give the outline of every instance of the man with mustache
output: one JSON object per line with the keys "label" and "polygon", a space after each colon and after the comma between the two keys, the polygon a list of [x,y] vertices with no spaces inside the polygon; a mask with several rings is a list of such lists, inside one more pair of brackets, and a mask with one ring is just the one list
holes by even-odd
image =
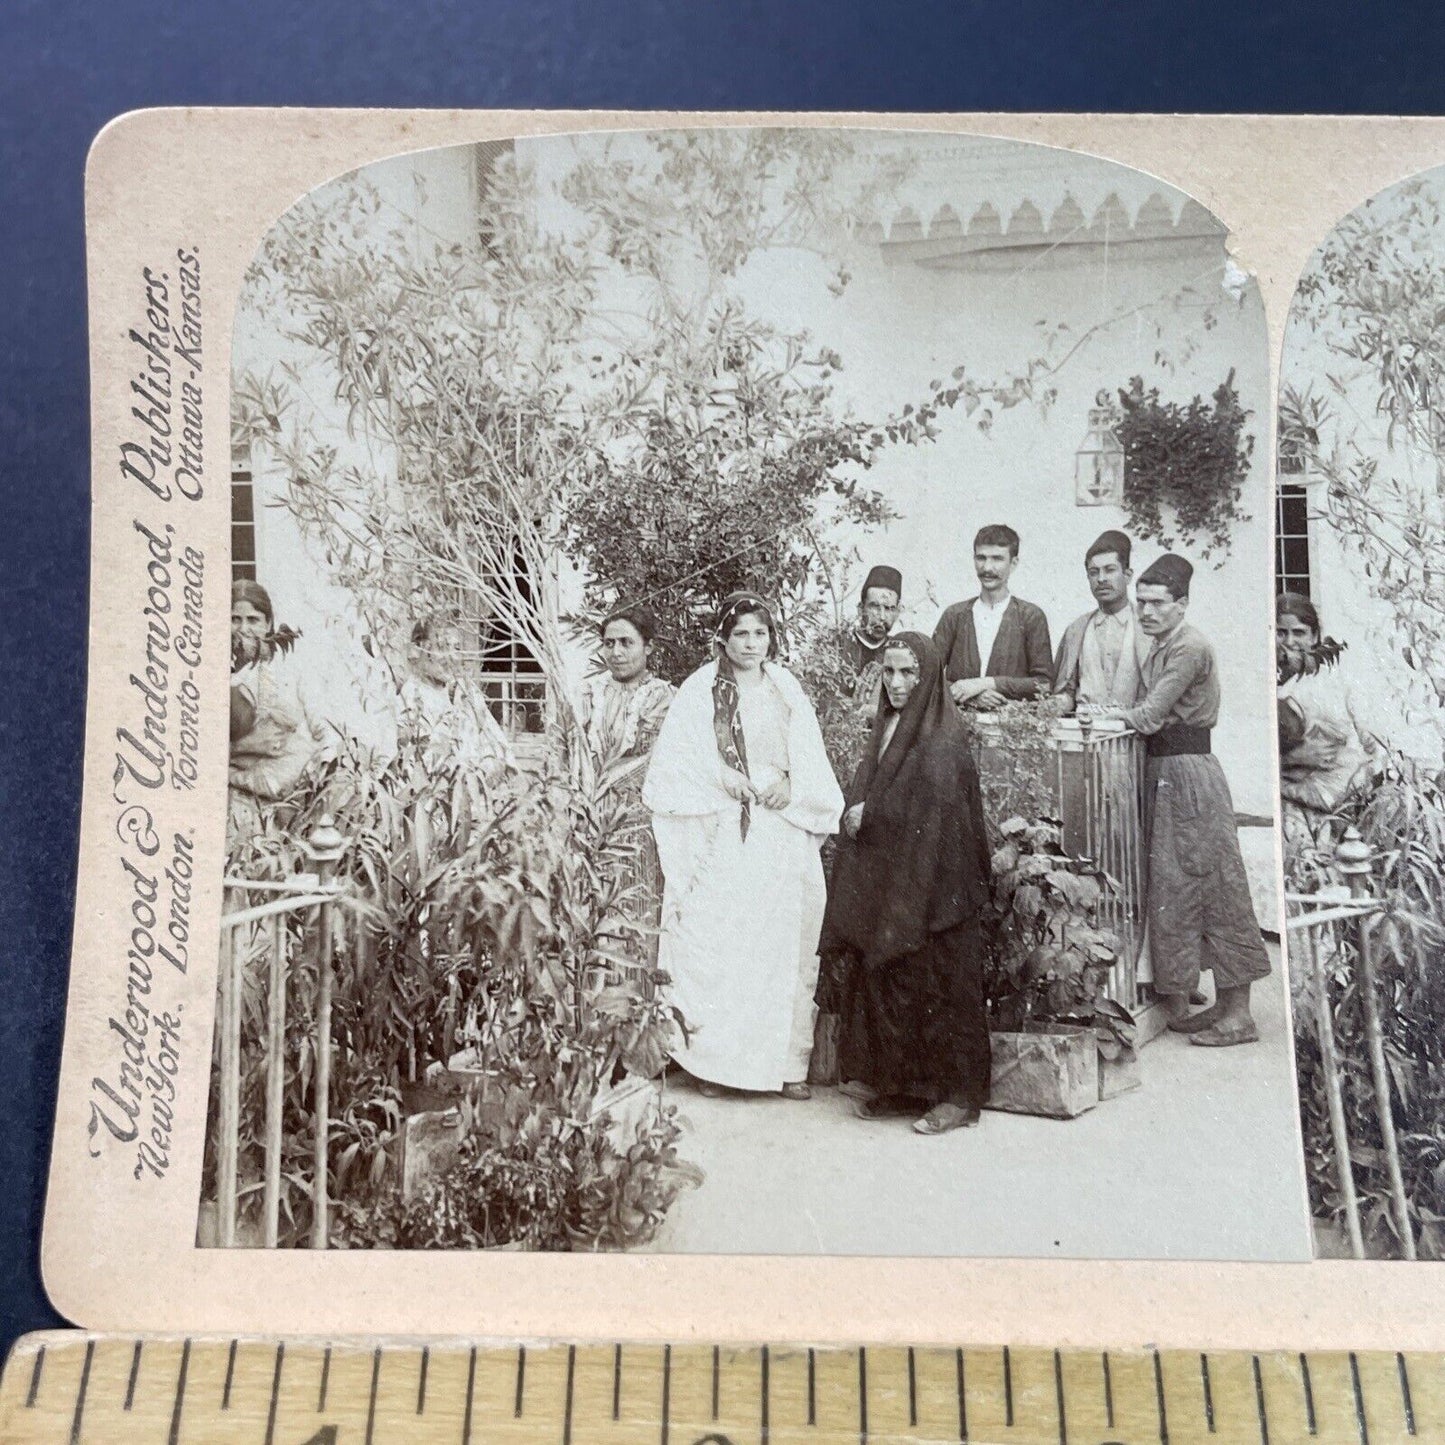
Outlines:
{"label": "man with mustache", "polygon": [[902,582],[901,573],[894,567],[879,564],[870,570],[864,582],[856,621],[843,643],[844,653],[853,669],[852,692],[853,700],[870,713],[877,711],[883,651],[899,615]]}
{"label": "man with mustache", "polygon": [[995,711],[1011,700],[1035,700],[1048,694],[1053,678],[1053,659],[1047,619],[1040,607],[1010,595],[1008,584],[1019,558],[1019,535],[1009,526],[993,524],[981,528],[973,542],[974,567],[980,583],[980,596],[946,607],[932,637],[942,659],[954,703],[984,711]]}
{"label": "man with mustache", "polygon": [[1137,701],[1141,684],[1140,667],[1151,646],[1149,637],[1140,627],[1127,590],[1132,579],[1130,538],[1121,531],[1109,530],[1099,536],[1085,554],[1086,576],[1097,607],[1073,621],[1063,635],[1055,665],[1053,699],[1063,714],[1088,713],[1105,706],[1131,707]]}

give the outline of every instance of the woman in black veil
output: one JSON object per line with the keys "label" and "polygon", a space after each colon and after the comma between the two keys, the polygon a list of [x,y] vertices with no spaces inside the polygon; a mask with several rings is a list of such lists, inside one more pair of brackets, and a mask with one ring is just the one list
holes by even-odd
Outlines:
{"label": "woman in black veil", "polygon": [[848,792],[823,931],[822,951],[847,956],[840,1039],[841,1075],[870,1085],[877,1097],[856,1106],[865,1119],[913,1112],[916,1132],[934,1135],[976,1123],[989,1092],[990,1052],[983,984],[984,950],[983,916],[989,900],[990,861],[978,776],[963,726],[949,697],[939,656],[928,637],[910,631],[890,638],[883,659],[882,690],[870,740]]}

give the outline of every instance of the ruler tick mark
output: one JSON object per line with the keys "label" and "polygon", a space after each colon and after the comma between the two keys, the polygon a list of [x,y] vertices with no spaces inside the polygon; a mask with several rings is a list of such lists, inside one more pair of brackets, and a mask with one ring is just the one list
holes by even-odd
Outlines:
{"label": "ruler tick mark", "polygon": [[381,1347],[375,1347],[373,1354],[373,1361],[370,1384],[365,1438],[365,1445],[373,1445],[375,1414],[382,1354]]}
{"label": "ruler tick mark", "polygon": [[275,1359],[265,1438],[265,1445],[273,1445],[279,1397],[279,1390],[285,1351],[284,1342],[278,1345]]}
{"label": "ruler tick mark", "polygon": [[45,1346],[41,1346],[37,1352],[32,1370],[31,1378],[26,1400],[26,1408],[35,1408],[46,1354]]}
{"label": "ruler tick mark", "polygon": [[518,1350],[514,1406],[514,1418],[520,1418],[523,1412],[526,1359],[526,1353],[525,1346],[519,1346]]}
{"label": "ruler tick mark", "polygon": [[859,1419],[859,1437],[860,1445],[866,1445],[868,1434],[867,1366],[866,1348],[860,1347],[858,1353]]}
{"label": "ruler tick mark", "polygon": [[[907,1353],[909,1414],[909,1427],[917,1427],[917,1405],[915,1352],[913,1347],[909,1347]],[[810,1353],[810,1385],[811,1383],[811,1351]],[[810,1424],[811,1420],[811,1397],[810,1399]]]}
{"label": "ruler tick mark", "polygon": [[1396,1353],[1396,1362],[1407,1434],[1414,1437],[1417,1432],[1413,1401],[1406,1360],[1402,1353]]}
{"label": "ruler tick mark", "polygon": [[[807,1423],[811,1426],[816,1426],[816,1367],[815,1352],[814,1348],[809,1348],[807,1358],[807,1370],[808,1414]],[[716,1411],[713,1418],[716,1419]]]}
{"label": "ruler tick mark", "polygon": [[563,1445],[571,1445],[576,1351],[575,1345],[568,1345],[563,1430]]}
{"label": "ruler tick mark", "polygon": [[719,1415],[720,1355],[720,1348],[715,1345],[712,1351],[711,1410],[711,1417],[714,1422],[718,1421]]}
{"label": "ruler tick mark", "polygon": [[1104,1352],[1101,1357],[1106,1417],[1106,1424],[1112,1430],[1115,1424],[1114,1405],[1112,1387],[1111,1365],[1108,1353]]}
{"label": "ruler tick mark", "polygon": [[429,1365],[429,1347],[424,1346],[421,1351],[416,1412],[419,1416],[425,1409],[427,1380]]}
{"label": "ruler tick mark", "polygon": [[1216,1426],[1212,1392],[1212,1385],[1207,1354],[1200,1353],[1200,1365],[1204,1412],[1207,1426],[1209,1433],[1215,1433]]}
{"label": "ruler tick mark", "polygon": [[1011,1357],[1010,1348],[1005,1346],[1002,1353],[1005,1413],[1005,1423],[1007,1427],[1012,1427],[1014,1422]]}
{"label": "ruler tick mark", "polygon": [[1306,1412],[1307,1429],[1310,1435],[1316,1435],[1318,1430],[1309,1364],[1306,1354],[1302,1353],[1298,1356],[1300,1368],[1302,1387]]}
{"label": "ruler tick mark", "polygon": [[131,1366],[123,1408],[127,1413],[132,1408],[143,1346],[143,1341],[137,1340],[134,1345]]}
{"label": "ruler tick mark", "polygon": [[326,1409],[332,1349],[328,1344],[324,1352],[319,1388],[317,1408],[318,1413]]}
{"label": "ruler tick mark", "polygon": [[969,1438],[967,1411],[964,1352],[961,1347],[956,1350],[956,1382],[959,1423],[959,1442],[967,1442]]}
{"label": "ruler tick mark", "polygon": [[622,1368],[622,1347],[619,1342],[614,1348],[614,1361],[612,1407],[612,1419],[617,1422],[620,1418],[620,1399]]}
{"label": "ruler tick mark", "polygon": [[1061,1355],[1057,1348],[1053,1354],[1059,1439],[1060,1445],[1067,1445],[1068,1436],[1067,1431],[1066,1408]]}
{"label": "ruler tick mark", "polygon": [[1166,1407],[1162,1371],[1162,1360],[1158,1350],[1153,1350],[1153,1366],[1156,1391],[1156,1401],[1159,1424],[1159,1433],[1161,1445],[1168,1445],[1169,1438]]}
{"label": "ruler tick mark", "polygon": [[1369,1445],[1369,1433],[1357,1356],[1354,1352],[1350,1352],[1349,1361],[1357,1424],[1360,1445]]}
{"label": "ruler tick mark", "polygon": [[473,1405],[477,1353],[476,1348],[472,1346],[469,1355],[468,1373],[462,1439],[462,1445],[470,1445],[472,1427]]}
{"label": "ruler tick mark", "polygon": [[662,1445],[668,1445],[670,1425],[671,1356],[671,1343],[664,1345],[663,1362],[661,1425],[660,1437]]}
{"label": "ruler tick mark", "polygon": [[81,1435],[81,1430],[89,1379],[94,1352],[94,1339],[87,1340],[83,1364],[70,1433],[70,1445],[78,1445]]}
{"label": "ruler tick mark", "polygon": [[1269,1445],[1269,1434],[1266,1402],[1259,1357],[1255,1354],[1252,1358],[1252,1368],[1255,1390],[1257,1414],[1262,1445]]}
{"label": "ruler tick mark", "polygon": [[769,1445],[769,1349],[765,1344],[761,1349],[761,1409],[760,1434],[762,1445]]}
{"label": "ruler tick mark", "polygon": [[238,1340],[233,1338],[230,1342],[228,1353],[227,1366],[224,1382],[221,1407],[223,1411],[230,1409],[230,1402],[238,1344]]}
{"label": "ruler tick mark", "polygon": [[177,1383],[168,1438],[168,1445],[178,1445],[191,1348],[191,1342],[188,1337],[184,1342],[178,1373]]}

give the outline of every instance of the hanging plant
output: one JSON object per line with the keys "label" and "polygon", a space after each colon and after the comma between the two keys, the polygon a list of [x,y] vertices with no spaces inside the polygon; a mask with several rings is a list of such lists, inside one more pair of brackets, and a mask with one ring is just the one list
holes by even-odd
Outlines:
{"label": "hanging plant", "polygon": [[1249,412],[1241,407],[1232,369],[1207,404],[1199,394],[1186,404],[1162,401],[1157,386],[1146,391],[1141,377],[1133,377],[1128,389],[1118,391],[1123,417],[1116,430],[1125,454],[1124,501],[1132,531],[1142,539],[1158,541],[1165,549],[1180,545],[1196,548],[1204,558],[1229,551],[1232,525],[1249,519],[1240,506],[1255,439],[1243,431]]}

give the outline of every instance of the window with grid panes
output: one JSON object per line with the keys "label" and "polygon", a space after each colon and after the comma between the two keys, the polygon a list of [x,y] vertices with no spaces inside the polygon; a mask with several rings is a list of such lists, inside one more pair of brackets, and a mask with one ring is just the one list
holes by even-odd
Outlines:
{"label": "window with grid panes", "polygon": [[[480,655],[479,680],[493,715],[508,733],[514,736],[543,733],[546,722],[547,685],[543,665],[528,646],[502,620],[492,617],[477,622]],[[518,544],[514,549],[516,574],[522,596],[529,604],[537,600],[536,580],[529,576]]]}
{"label": "window with grid panes", "polygon": [[1278,592],[1287,591],[1309,596],[1311,591],[1310,546],[1308,519],[1307,459],[1309,443],[1318,439],[1285,434],[1280,438],[1276,501],[1276,587]]}
{"label": "window with grid panes", "polygon": [[255,580],[257,575],[255,500],[249,448],[233,448],[231,478],[231,564],[233,581],[242,579]]}

